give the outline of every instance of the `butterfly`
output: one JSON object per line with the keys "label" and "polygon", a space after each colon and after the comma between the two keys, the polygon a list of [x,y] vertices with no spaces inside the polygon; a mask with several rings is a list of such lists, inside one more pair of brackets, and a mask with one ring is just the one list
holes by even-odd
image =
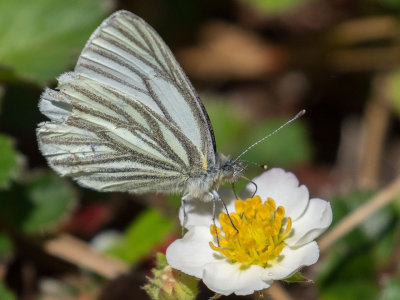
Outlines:
{"label": "butterfly", "polygon": [[243,174],[245,167],[242,162],[217,152],[215,138],[210,120],[200,98],[168,47],[154,29],[138,16],[127,11],[117,11],[104,21],[92,34],[81,53],[74,71],[62,74],[58,79],[57,89],[47,89],[42,93],[39,105],[40,111],[51,120],[40,123],[37,130],[39,148],[51,167],[62,176],[69,176],[81,185],[99,191],[124,191],[138,194],[147,193],[182,193],[184,200],[200,199],[206,201],[220,199],[216,189],[222,184],[235,182]]}

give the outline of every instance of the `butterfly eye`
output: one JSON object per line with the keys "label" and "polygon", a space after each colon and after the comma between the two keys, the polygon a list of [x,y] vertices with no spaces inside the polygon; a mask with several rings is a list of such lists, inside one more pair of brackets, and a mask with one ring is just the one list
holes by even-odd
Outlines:
{"label": "butterfly eye", "polygon": [[222,170],[225,172],[232,172],[233,170],[233,165],[229,162],[227,163],[226,164],[222,166]]}

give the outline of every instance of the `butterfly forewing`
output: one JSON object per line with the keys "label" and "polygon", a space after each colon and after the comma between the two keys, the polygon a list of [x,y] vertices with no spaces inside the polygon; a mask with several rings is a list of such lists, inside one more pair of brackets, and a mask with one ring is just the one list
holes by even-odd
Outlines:
{"label": "butterfly forewing", "polygon": [[99,190],[114,191],[128,191],[137,193],[152,192],[182,192],[189,179],[202,176],[205,172],[207,165],[215,163],[215,145],[213,132],[206,113],[190,83],[167,47],[151,27],[138,17],[128,12],[120,11],[108,18],[93,34],[82,53],[74,72],[62,75],[59,79],[59,85],[57,90],[46,89],[41,98],[40,109],[52,121],[39,124],[38,132],[40,148],[52,167],[62,175],[71,176],[82,185]]}
{"label": "butterfly forewing", "polygon": [[215,160],[215,143],[211,125],[203,106],[194,89],[169,49],[156,32],[142,19],[127,11],[120,11],[108,18],[93,34],[82,52],[75,69],[81,76],[92,78],[100,83],[115,89],[131,96],[165,117],[171,123],[175,124],[206,156],[209,163],[213,164]]}

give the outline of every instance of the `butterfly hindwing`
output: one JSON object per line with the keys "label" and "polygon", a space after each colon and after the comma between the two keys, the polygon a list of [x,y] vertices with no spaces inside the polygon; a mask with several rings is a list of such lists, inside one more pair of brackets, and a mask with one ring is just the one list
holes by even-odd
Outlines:
{"label": "butterfly hindwing", "polygon": [[47,89],[42,96],[40,110],[50,118],[51,122],[40,123],[38,130],[39,143],[43,154],[47,157],[49,164],[62,175],[71,176],[83,185],[98,190],[116,191],[151,192],[180,191],[185,180],[196,170],[202,170],[202,156],[198,149],[176,126],[172,125],[163,117],[138,101],[86,78],[78,78],[72,73],[67,73],[60,77],[59,91]]}

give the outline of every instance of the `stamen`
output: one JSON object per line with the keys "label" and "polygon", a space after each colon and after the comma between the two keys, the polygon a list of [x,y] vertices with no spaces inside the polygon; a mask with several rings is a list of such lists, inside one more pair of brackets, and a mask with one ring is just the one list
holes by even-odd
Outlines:
{"label": "stamen", "polygon": [[245,267],[254,264],[260,265],[264,267],[273,263],[275,259],[279,256],[282,250],[286,245],[284,241],[289,234],[292,227],[292,222],[290,217],[285,217],[285,211],[282,206],[276,207],[275,201],[270,197],[263,204],[260,197],[256,196],[245,200],[236,200],[235,205],[236,211],[229,214],[225,213],[221,213],[218,218],[220,223],[220,228],[214,225],[209,226],[211,234],[217,242],[217,245],[210,241],[210,246],[213,250],[222,254],[232,261],[241,263]]}

